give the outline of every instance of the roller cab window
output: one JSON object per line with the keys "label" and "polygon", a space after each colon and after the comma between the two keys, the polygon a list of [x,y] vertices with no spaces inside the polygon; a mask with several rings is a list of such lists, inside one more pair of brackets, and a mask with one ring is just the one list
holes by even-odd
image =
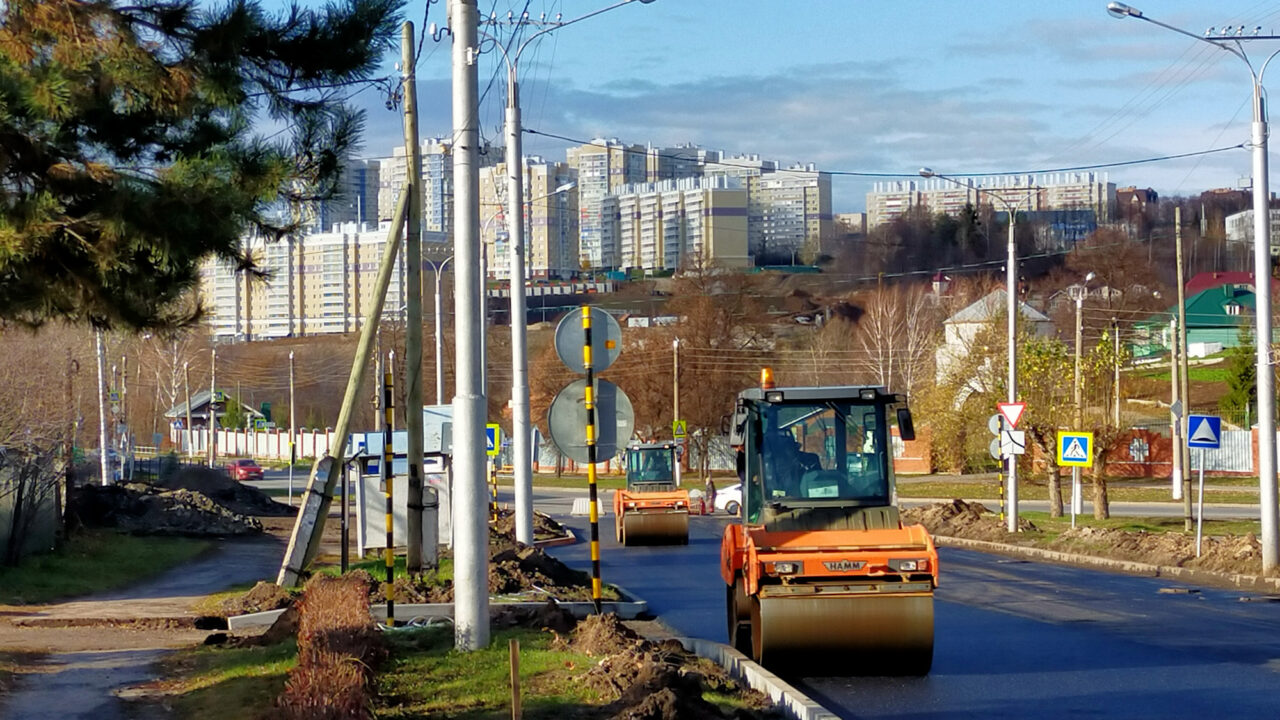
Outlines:
{"label": "roller cab window", "polygon": [[824,401],[804,404],[774,404],[761,407],[760,468],[760,499],[764,505],[780,504],[802,506],[886,505],[889,501],[890,487],[888,447],[884,405],[843,401]]}

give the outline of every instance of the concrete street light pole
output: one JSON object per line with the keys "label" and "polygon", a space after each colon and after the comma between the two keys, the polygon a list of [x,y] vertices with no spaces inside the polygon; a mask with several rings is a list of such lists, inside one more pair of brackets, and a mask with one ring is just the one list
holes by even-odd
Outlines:
{"label": "concrete street light pole", "polygon": [[449,257],[438,263],[428,260],[433,270],[435,284],[434,305],[435,327],[435,352],[436,386],[435,402],[438,406],[444,403],[443,358],[443,342],[442,329],[443,315],[441,285],[441,277],[445,266],[454,258],[451,254]]}
{"label": "concrete street light pole", "polygon": [[[1008,362],[1007,373],[1008,403],[1017,402],[1016,331],[1018,304],[1016,244],[1015,240],[1017,214],[1023,203],[1031,198],[1030,194],[1012,205],[998,194],[988,193],[988,196],[998,200],[1009,215],[1006,270],[1007,322],[1007,350]],[[1007,531],[1018,532],[1018,510],[1017,455],[1010,457],[1007,478],[1006,496],[1009,509],[1007,517]],[[937,177],[960,187],[974,189],[969,185],[954,178],[933,171],[929,168],[921,168],[918,173],[925,178]]]}
{"label": "concrete street light pole", "polygon": [[[527,343],[527,312],[526,308],[522,133],[517,69],[521,54],[534,40],[553,31],[628,4],[634,0],[623,0],[567,21],[555,21],[522,41],[514,52],[509,52],[499,41],[494,44],[501,52],[508,69],[508,100],[506,110],[506,154],[509,249],[510,257],[510,316],[512,336],[512,447],[514,483],[516,541],[532,545],[533,539],[531,425],[530,427]],[[528,22],[522,18],[513,21],[519,23]],[[654,0],[639,0],[646,4]]]}
{"label": "concrete street light pole", "polygon": [[477,0],[450,0],[449,13],[452,42],[452,111],[454,147],[453,160],[455,184],[455,357],[456,377],[453,404],[453,438],[454,466],[453,508],[455,613],[454,618],[455,649],[473,651],[488,646],[490,639],[488,591],[488,540],[485,453],[486,392],[481,369],[482,324],[483,320],[480,274],[478,144],[478,73]]}
{"label": "concrete street light pole", "polygon": [[1237,31],[1225,27],[1220,36],[1198,35],[1148,17],[1135,8],[1119,2],[1109,2],[1107,11],[1116,18],[1136,18],[1216,47],[1241,59],[1249,69],[1252,83],[1253,113],[1251,127],[1255,284],[1257,340],[1258,455],[1260,491],[1262,568],[1264,575],[1274,572],[1280,559],[1280,534],[1276,531],[1280,520],[1280,508],[1277,504],[1275,380],[1271,357],[1272,323],[1268,156],[1268,128],[1262,78],[1269,63],[1280,51],[1273,51],[1256,71],[1243,49],[1243,40],[1280,40],[1280,36],[1260,34],[1260,26],[1250,35],[1244,35],[1243,25]]}

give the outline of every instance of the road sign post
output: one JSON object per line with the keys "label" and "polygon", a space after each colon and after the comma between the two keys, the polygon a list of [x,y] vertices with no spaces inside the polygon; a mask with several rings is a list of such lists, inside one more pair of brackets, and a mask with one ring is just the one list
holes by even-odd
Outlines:
{"label": "road sign post", "polygon": [[1188,416],[1188,433],[1187,444],[1189,448],[1199,448],[1198,494],[1196,516],[1196,556],[1200,558],[1202,542],[1203,506],[1205,453],[1207,449],[1218,449],[1221,445],[1221,418],[1214,416],[1192,414]]}
{"label": "road sign post", "polygon": [[[1056,450],[1056,460],[1059,467],[1071,467],[1075,469],[1093,466],[1093,433],[1089,432],[1069,431],[1059,431],[1057,435]],[[1073,493],[1071,505],[1071,527],[1075,527],[1077,513],[1082,511],[1082,503],[1077,502],[1081,495],[1081,488],[1078,472],[1073,472]]]}

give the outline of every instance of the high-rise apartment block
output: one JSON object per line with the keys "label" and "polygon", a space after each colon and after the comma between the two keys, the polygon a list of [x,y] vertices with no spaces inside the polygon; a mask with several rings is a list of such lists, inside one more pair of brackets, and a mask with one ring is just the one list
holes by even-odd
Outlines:
{"label": "high-rise apartment block", "polygon": [[[877,182],[867,197],[868,229],[893,221],[908,213],[912,208],[922,207],[931,212],[955,215],[967,204],[992,206],[996,211],[1006,211],[1005,205],[1024,211],[1057,210],[1092,210],[1099,221],[1109,220],[1116,210],[1116,185],[1108,181],[1107,173],[1072,172],[1064,173],[1026,174],[968,178],[956,178],[965,186],[961,186],[942,178]],[[993,200],[992,195],[1002,198],[1004,202]]]}
{"label": "high-rise apartment block", "polygon": [[674,270],[715,265],[725,267],[749,267],[751,262],[747,247],[746,192],[738,179],[722,177],[686,178],[627,186],[617,192],[619,253],[622,267],[650,270]]}
{"label": "high-rise apartment block", "polygon": [[[359,329],[374,299],[373,292],[390,225],[389,221],[378,226],[347,224],[328,232],[270,241],[260,237],[246,238],[247,250],[270,275],[266,280],[254,280],[223,260],[207,259],[201,269],[201,297],[210,312],[210,326],[216,338],[255,339],[351,332]],[[383,318],[401,318],[405,300],[403,244],[393,269],[384,304]],[[440,262],[453,251],[438,233],[424,233],[423,258]]]}
{"label": "high-rise apartment block", "polygon": [[762,213],[761,228],[761,246],[755,250],[759,254],[774,258],[788,254],[817,253],[823,241],[831,238],[834,229],[831,199],[831,176],[827,173],[819,172],[813,164],[794,166],[758,176],[757,205]]}
{"label": "high-rise apartment block", "polygon": [[616,139],[596,139],[592,142],[567,150],[567,163],[578,173],[579,233],[579,249],[581,265],[586,269],[611,269],[619,266],[616,208],[604,200],[625,185],[643,182],[647,180],[648,152],[644,146],[625,144]]}
{"label": "high-rise apartment block", "polygon": [[[570,279],[580,271],[578,244],[578,195],[576,191],[577,173],[566,163],[552,163],[538,157],[525,157],[523,178],[526,279]],[[510,271],[507,176],[507,164],[502,163],[480,170],[480,207],[481,237],[488,260],[488,277],[500,279],[510,279]]]}
{"label": "high-rise apartment block", "polygon": [[381,162],[376,159],[351,159],[344,164],[338,183],[337,190],[333,197],[306,205],[300,211],[299,219],[305,232],[323,232],[331,229],[336,225],[351,223],[376,222],[378,215],[378,201],[380,190]]}

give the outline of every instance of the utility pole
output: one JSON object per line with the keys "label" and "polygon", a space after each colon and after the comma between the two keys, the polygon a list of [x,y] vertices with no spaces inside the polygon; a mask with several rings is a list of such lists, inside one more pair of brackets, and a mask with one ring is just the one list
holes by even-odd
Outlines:
{"label": "utility pole", "polygon": [[292,507],[294,466],[296,462],[296,426],[295,403],[295,353],[291,350],[289,354],[289,455],[290,461],[288,479],[288,500]]}
{"label": "utility pole", "polygon": [[99,455],[100,477],[102,486],[110,485],[111,472],[107,426],[107,416],[105,374],[105,350],[102,329],[97,329],[96,334],[96,355],[98,378],[99,441]]}
{"label": "utility pole", "polygon": [[1178,334],[1179,320],[1175,316],[1170,322],[1171,415],[1172,467],[1172,481],[1175,500],[1180,495],[1190,500],[1189,481],[1185,485],[1181,432],[1181,417],[1186,411],[1179,399],[1180,387],[1179,377],[1180,367],[1178,359]]}
{"label": "utility pole", "polygon": [[194,437],[192,425],[189,363],[184,360],[183,365],[185,397],[185,427],[186,441],[185,454],[190,457],[194,455]]}
{"label": "utility pole", "polygon": [[1117,318],[1113,317],[1111,321],[1113,338],[1114,368],[1114,380],[1113,393],[1115,401],[1113,421],[1116,428],[1119,429],[1121,425],[1120,368],[1120,342],[1118,324]]}
{"label": "utility pole", "polygon": [[1186,439],[1189,433],[1190,398],[1189,393],[1189,362],[1187,354],[1185,283],[1181,221],[1181,206],[1175,206],[1175,237],[1177,296],[1178,310],[1175,341],[1178,347],[1179,369],[1174,375],[1175,382],[1179,383],[1179,394],[1184,405],[1183,410],[1178,419],[1179,430],[1175,437],[1177,441],[1175,449],[1180,457],[1180,464],[1183,469],[1180,491],[1183,499],[1184,519],[1184,529],[1189,532],[1193,529],[1190,452]]}
{"label": "utility pole", "polygon": [[[1076,292],[1075,303],[1076,308],[1075,327],[1075,354],[1073,387],[1074,399],[1074,429],[1081,430],[1083,426],[1082,409],[1081,363],[1083,335],[1082,328],[1082,308],[1084,296],[1087,290],[1087,285]],[[1081,493],[1081,468],[1076,465],[1071,468],[1072,477],[1071,515],[1074,528],[1075,515],[1082,513],[1083,507]]]}
{"label": "utility pole", "polygon": [[[407,208],[406,253],[407,326],[406,331],[406,393],[404,414],[407,437],[407,541],[406,568],[410,574],[421,573],[424,567],[424,550],[422,540],[423,506],[423,456],[422,345],[422,263],[421,251],[422,178],[416,91],[414,28],[410,21],[402,24],[402,81],[405,100],[404,125],[409,200]],[[426,549],[426,565],[436,567],[436,548]]]}
{"label": "utility pole", "polygon": [[[673,438],[678,448],[682,447],[681,438],[674,438],[674,422],[680,420],[679,399],[679,337],[672,341],[673,351]],[[684,451],[676,459],[674,475],[677,486],[681,486]]]}
{"label": "utility pole", "polygon": [[396,266],[404,228],[407,198],[406,193],[400,197],[389,231],[372,292],[373,300],[363,322],[337,421],[333,433],[339,440],[313,465],[283,560],[277,576],[277,585],[288,586],[296,584],[302,572],[318,553],[326,519],[343,470],[345,450],[344,445],[368,366],[374,337],[383,309],[392,271]]}
{"label": "utility pole", "polygon": [[513,470],[516,541],[528,545],[533,545],[532,467],[527,346],[527,310],[526,306],[522,144],[521,137],[521,119],[516,66],[509,59],[508,100],[505,117],[508,220],[510,273],[510,324],[512,340],[512,369],[513,377],[511,393]]}
{"label": "utility pole", "polygon": [[[74,449],[76,444],[77,428],[77,412],[74,406],[73,377],[79,370],[79,363],[73,358],[71,348],[67,347],[67,360],[65,394],[65,403],[68,419],[67,435],[65,442],[65,456],[64,483],[61,489],[62,497],[58,498],[57,506],[60,510],[63,506],[63,501],[74,482]],[[60,530],[65,529],[60,525]]]}
{"label": "utility pole", "polygon": [[118,427],[121,431],[119,455],[122,464],[121,477],[131,481],[131,473],[126,473],[125,468],[127,462],[130,469],[132,464],[126,457],[131,457],[130,447],[132,447],[129,408],[127,400],[128,396],[128,385],[127,354],[121,354],[121,387],[120,404],[121,412]]}
{"label": "utility pole", "polygon": [[452,31],[452,103],[455,192],[455,244],[456,372],[453,434],[454,461],[455,647],[461,650],[477,650],[489,645],[490,633],[488,610],[488,538],[485,479],[485,389],[481,364],[484,320],[480,276],[478,177],[478,134],[477,0],[450,0],[449,13]]}
{"label": "utility pole", "polygon": [[212,348],[211,353],[211,367],[209,408],[208,417],[208,425],[210,437],[209,448],[209,468],[216,468],[217,456],[217,436],[216,393],[216,348]]}

